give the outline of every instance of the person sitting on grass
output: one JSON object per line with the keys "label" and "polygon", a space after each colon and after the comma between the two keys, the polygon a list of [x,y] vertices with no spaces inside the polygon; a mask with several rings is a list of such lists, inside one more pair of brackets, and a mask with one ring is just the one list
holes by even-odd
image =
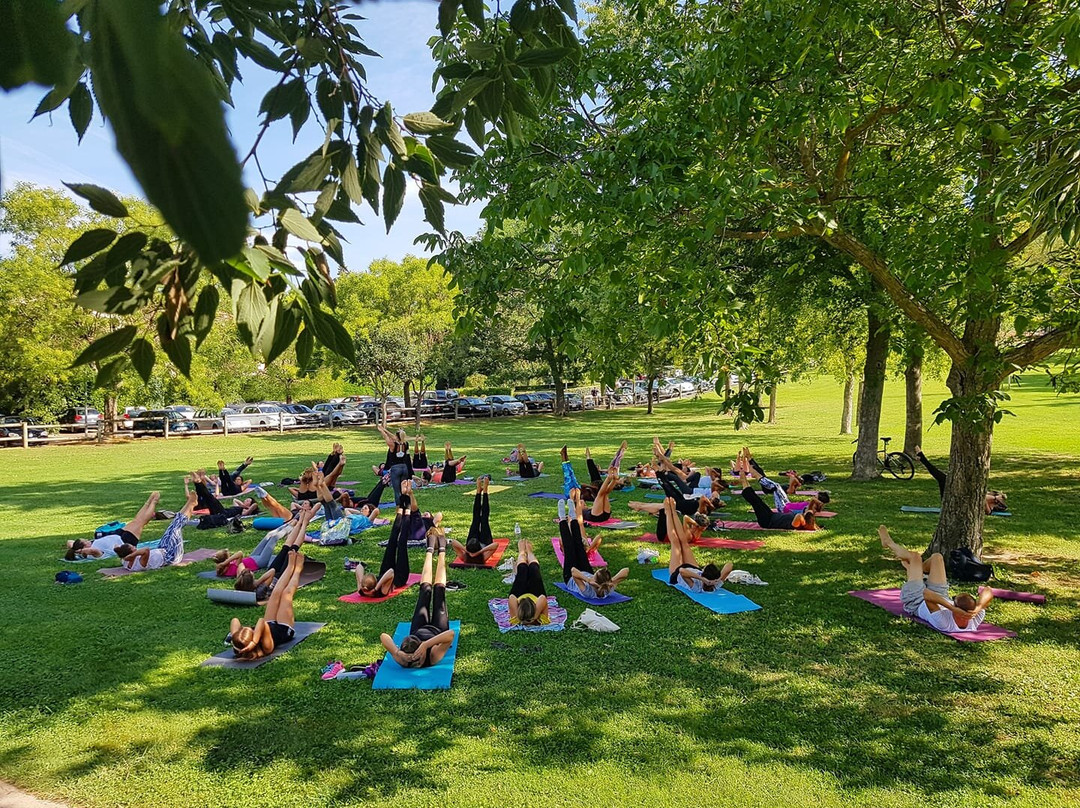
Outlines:
{"label": "person sitting on grass", "polygon": [[982,590],[977,597],[962,592],[954,599],[949,598],[949,587],[943,556],[939,553],[933,553],[925,562],[920,553],[902,547],[892,539],[886,526],[882,524],[878,529],[881,545],[892,552],[902,563],[907,573],[907,578],[900,590],[902,608],[906,614],[916,616],[942,632],[963,632],[976,631],[985,618],[985,611],[993,598],[993,591],[988,587]]}
{"label": "person sitting on grass", "polygon": [[603,599],[616,590],[617,586],[629,576],[629,568],[624,568],[613,576],[607,566],[594,570],[587,556],[600,545],[600,540],[590,541],[585,531],[585,524],[579,511],[575,516],[568,515],[560,499],[559,518],[559,546],[563,555],[563,565],[562,570],[564,583],[572,590],[588,598]]}
{"label": "person sitting on grass", "polygon": [[669,583],[679,586],[692,592],[710,592],[723,587],[734,566],[728,562],[722,569],[711,563],[702,567],[695,557],[689,532],[685,527],[683,519],[676,509],[674,499],[668,496],[663,503],[671,526],[670,535]]}
{"label": "person sitting on grass", "polygon": [[[232,644],[236,659],[255,660],[270,654],[277,648],[291,641],[295,636],[294,595],[300,583],[301,575],[306,558],[296,546],[292,546],[288,566],[270,596],[263,615],[253,627],[246,626],[235,616],[230,622],[230,631],[227,641]],[[310,510],[304,508],[299,519],[305,526],[310,516]]]}
{"label": "person sitting on grass", "polygon": [[477,478],[476,489],[474,497],[472,520],[465,544],[455,540],[451,541],[456,557],[455,562],[476,565],[484,565],[497,548],[493,538],[490,526],[490,508],[488,490],[491,479],[486,475]]}
{"label": "person sitting on grass", "polygon": [[[516,448],[516,454],[517,470],[518,476],[524,479],[528,479],[537,477],[541,474],[544,464],[542,461],[534,461],[528,454],[523,444],[519,443]],[[506,471],[507,476],[512,476],[513,472],[512,468],[507,468]],[[513,453],[510,457],[514,457]]]}
{"label": "person sitting on grass", "polygon": [[160,496],[159,492],[153,492],[131,521],[115,534],[108,535],[93,541],[78,539],[69,542],[64,556],[66,560],[73,561],[82,558],[101,558],[107,555],[115,555],[121,558],[131,553],[140,541],[143,530],[148,522],[154,520]]}
{"label": "person sitting on grass", "polygon": [[[446,606],[446,538],[441,528],[436,527],[429,533],[418,598],[411,623],[410,632],[402,641],[400,647],[395,644],[391,635],[384,633],[379,637],[385,649],[398,664],[407,668],[420,668],[434,666],[443,659],[453,644],[455,635],[449,626],[449,619]],[[437,546],[438,564],[433,574],[433,557]]]}
{"label": "person sitting on grass", "polygon": [[508,608],[511,625],[534,626],[547,625],[551,623],[548,608],[548,600],[539,564],[530,541],[523,539],[518,542],[517,566],[515,577],[508,598]]}
{"label": "person sitting on grass", "polygon": [[[984,511],[987,515],[997,512],[1008,512],[1007,495],[1001,491],[989,490],[984,496]],[[926,457],[921,448],[917,446],[915,450],[917,458],[939,485],[939,494],[943,499],[947,478],[947,473],[940,470]]]}
{"label": "person sitting on grass", "polygon": [[354,570],[356,577],[358,593],[367,597],[376,598],[388,596],[393,589],[405,586],[408,580],[409,572],[408,540],[412,533],[414,520],[420,520],[420,515],[412,511],[405,497],[397,509],[389,540],[385,549],[378,576],[367,571],[362,563],[357,565]]}
{"label": "person sitting on grass", "polygon": [[[126,544],[117,549],[117,556],[124,549],[122,565],[129,570],[138,571],[157,569],[180,564],[184,555],[184,545],[183,528],[187,525],[198,501],[195,493],[189,491],[183,508],[172,518],[156,548],[139,549]],[[156,497],[156,492],[151,498]]]}

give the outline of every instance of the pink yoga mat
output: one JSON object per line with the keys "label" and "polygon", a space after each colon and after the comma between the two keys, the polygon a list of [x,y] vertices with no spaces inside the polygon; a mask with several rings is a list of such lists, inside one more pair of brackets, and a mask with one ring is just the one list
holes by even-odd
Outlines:
{"label": "pink yoga mat", "polygon": [[[593,549],[589,553],[587,557],[590,564],[594,569],[598,567],[607,566],[607,562],[605,561],[597,550]],[[551,542],[560,566],[564,563],[565,556],[561,546],[560,537],[552,537]]]}
{"label": "pink yoga mat", "polygon": [[403,586],[392,589],[389,594],[382,597],[370,597],[357,592],[350,593],[338,598],[339,601],[349,603],[379,603],[393,598],[419,583],[421,579],[421,574],[409,574],[407,583]]}
{"label": "pink yoga mat", "polygon": [[[758,549],[764,546],[766,542],[753,540],[747,541],[743,541],[706,537],[702,537],[692,545],[698,547],[721,549],[744,550],[753,550]],[[645,533],[637,540],[652,543],[659,543],[656,533]]]}
{"label": "pink yoga mat", "polygon": [[[1045,604],[1046,600],[1046,596],[1038,593],[1022,592],[1010,590],[991,588],[991,591],[996,599],[1003,600],[1009,600],[1037,604]],[[980,587],[980,593],[985,587]]]}
{"label": "pink yoga mat", "polygon": [[494,542],[497,548],[488,559],[485,564],[478,564],[455,561],[451,562],[450,566],[457,568],[471,568],[478,569],[493,568],[497,566],[510,543],[509,539],[495,539]]}
{"label": "pink yoga mat", "polygon": [[[179,564],[169,565],[173,567],[183,567],[195,562],[207,560],[213,558],[217,550],[210,548],[200,548],[184,554],[183,560]],[[131,570],[124,567],[117,567],[115,568],[104,568],[97,570],[103,575],[107,577],[117,577],[144,572],[147,570]],[[170,567],[160,568],[167,569]]]}
{"label": "pink yoga mat", "polygon": [[[902,607],[899,589],[884,589],[880,590],[870,590],[850,591],[848,594],[879,607],[896,616],[907,617],[927,627],[937,631],[932,625],[914,616],[905,614]],[[1015,637],[1016,633],[984,621],[975,632],[937,632],[961,642],[983,642]]]}
{"label": "pink yoga mat", "polygon": [[[826,511],[822,511],[815,514],[815,518],[829,518],[834,517],[838,514],[836,512]],[[797,513],[807,513],[804,509],[803,511],[794,511]],[[776,508],[772,509],[774,513],[778,513],[777,512]]]}

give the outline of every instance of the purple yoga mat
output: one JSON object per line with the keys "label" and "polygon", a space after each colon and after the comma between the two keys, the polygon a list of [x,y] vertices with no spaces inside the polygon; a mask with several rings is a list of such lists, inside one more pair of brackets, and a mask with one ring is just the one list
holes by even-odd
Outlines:
{"label": "purple yoga mat", "polygon": [[536,492],[528,495],[528,497],[533,498],[538,498],[560,500],[565,498],[561,493],[544,492]]}
{"label": "purple yoga mat", "polygon": [[[200,548],[184,554],[183,559],[180,564],[170,565],[174,567],[183,567],[195,562],[211,559],[218,550],[207,548]],[[145,572],[145,570],[134,571],[122,566],[114,568],[106,568],[98,569],[99,573],[106,577],[117,577]],[[164,567],[163,569],[167,569],[170,567]]]}
{"label": "purple yoga mat", "polygon": [[[899,589],[884,589],[880,590],[869,590],[849,591],[848,594],[879,607],[896,616],[906,617],[915,621],[936,631],[929,623],[914,616],[904,613],[902,606]],[[1015,637],[1016,633],[984,621],[975,632],[939,632],[960,642],[976,642],[989,641]]]}
{"label": "purple yoga mat", "polygon": [[1036,604],[1045,604],[1046,600],[1046,596],[1042,594],[992,588],[991,590],[995,598],[1001,600],[1010,600]]}

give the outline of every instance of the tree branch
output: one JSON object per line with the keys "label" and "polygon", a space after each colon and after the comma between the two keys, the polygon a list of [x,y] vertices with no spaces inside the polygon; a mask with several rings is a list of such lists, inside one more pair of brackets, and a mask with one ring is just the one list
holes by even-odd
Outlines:
{"label": "tree branch", "polygon": [[1010,256],[1015,256],[1028,247],[1043,231],[1035,225],[1031,225],[1025,231],[1014,238],[1011,242],[1004,246],[1004,251]]}
{"label": "tree branch", "polygon": [[780,239],[792,238],[806,235],[821,236],[822,232],[821,227],[809,227],[799,226],[782,230],[758,230],[754,231],[724,230],[716,237],[720,239],[728,238],[746,241],[758,241],[771,238]]}
{"label": "tree branch", "polygon": [[1018,369],[1022,369],[1045,359],[1060,349],[1080,344],[1080,325],[1070,325],[1053,329],[1042,335],[1031,340],[1026,343],[1003,354],[1002,358],[1007,367],[1001,377],[1002,381]]}
{"label": "tree branch", "polygon": [[950,357],[956,364],[963,364],[971,357],[962,342],[945,322],[921,303],[892,272],[884,259],[853,236],[846,233],[830,233],[822,236],[824,241],[857,261],[882,286],[898,308],[914,322],[923,328]]}

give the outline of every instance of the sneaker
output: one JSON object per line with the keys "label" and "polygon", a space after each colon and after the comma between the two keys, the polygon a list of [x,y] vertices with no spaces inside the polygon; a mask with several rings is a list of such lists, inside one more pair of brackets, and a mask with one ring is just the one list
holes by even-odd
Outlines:
{"label": "sneaker", "polygon": [[363,567],[362,563],[358,560],[352,559],[345,557],[343,566],[345,571],[352,571],[359,567]]}
{"label": "sneaker", "polygon": [[269,495],[262,486],[255,486],[250,489],[251,493],[260,499],[264,499]]}
{"label": "sneaker", "polygon": [[245,527],[239,518],[235,518],[228,524],[227,533],[232,534],[238,534],[244,532]]}
{"label": "sneaker", "polygon": [[463,582],[459,581],[447,581],[445,586],[448,591],[454,591],[463,590],[467,589],[467,585]]}
{"label": "sneaker", "polygon": [[334,678],[346,668],[341,661],[335,661],[323,668],[321,678],[324,680],[330,680]]}

